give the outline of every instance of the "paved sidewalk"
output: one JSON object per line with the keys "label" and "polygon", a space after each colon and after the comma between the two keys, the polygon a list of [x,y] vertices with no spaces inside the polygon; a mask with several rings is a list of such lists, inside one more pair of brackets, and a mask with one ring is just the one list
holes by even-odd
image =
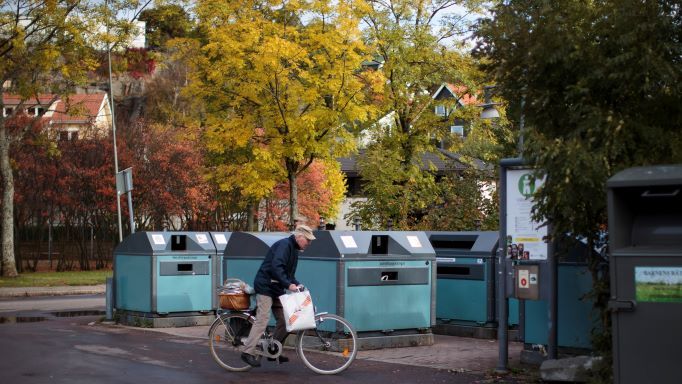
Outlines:
{"label": "paved sidewalk", "polygon": [[53,296],[70,295],[93,294],[104,294],[106,287],[104,283],[100,285],[88,286],[67,286],[45,287],[10,287],[0,288],[0,297],[16,297],[39,296]]}
{"label": "paved sidewalk", "polygon": [[[434,344],[430,346],[387,348],[362,351],[358,351],[358,359],[442,369],[463,373],[491,373],[497,367],[499,352],[497,340],[479,339],[463,337],[439,335],[434,335]],[[192,327],[170,328],[134,328],[148,331],[159,332],[182,337],[207,339],[209,326],[196,326]],[[524,344],[517,342],[510,342],[508,347],[509,367],[520,367],[520,354]]]}

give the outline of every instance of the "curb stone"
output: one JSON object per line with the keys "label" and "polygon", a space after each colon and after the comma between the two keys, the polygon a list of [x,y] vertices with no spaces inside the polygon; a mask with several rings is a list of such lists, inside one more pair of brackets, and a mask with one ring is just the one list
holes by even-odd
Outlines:
{"label": "curb stone", "polygon": [[84,294],[104,294],[106,289],[105,283],[100,285],[88,286],[66,286],[44,287],[12,287],[0,288],[0,297],[18,297],[41,296],[81,295]]}

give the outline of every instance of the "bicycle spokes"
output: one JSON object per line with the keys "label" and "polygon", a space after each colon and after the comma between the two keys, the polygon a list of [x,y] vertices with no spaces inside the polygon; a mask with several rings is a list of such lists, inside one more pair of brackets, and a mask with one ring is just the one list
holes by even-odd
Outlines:
{"label": "bicycle spokes", "polygon": [[342,371],[348,367],[354,359],[357,352],[357,337],[355,333],[348,322],[344,319],[335,315],[325,315],[318,324],[318,328],[316,330],[300,333],[297,347],[299,354],[306,365],[314,371],[321,374],[334,374]]}
{"label": "bicycle spokes", "polygon": [[224,368],[231,371],[241,371],[250,369],[250,366],[241,361],[241,336],[245,331],[247,335],[250,328],[250,324],[247,317],[236,315],[226,315],[215,321],[209,331],[209,344],[212,356],[217,363]]}

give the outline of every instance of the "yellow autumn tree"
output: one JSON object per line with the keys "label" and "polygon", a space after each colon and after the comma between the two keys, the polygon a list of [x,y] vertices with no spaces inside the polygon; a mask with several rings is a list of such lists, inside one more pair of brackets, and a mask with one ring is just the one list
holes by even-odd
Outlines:
{"label": "yellow autumn tree", "polygon": [[[238,188],[246,199],[256,203],[270,194],[279,182],[287,181],[290,187],[289,223],[298,215],[296,179],[315,159],[327,161],[346,155],[355,148],[354,132],[361,123],[373,117],[373,109],[366,101],[366,91],[378,83],[376,72],[362,71],[362,64],[370,51],[361,38],[359,13],[364,11],[365,4],[361,1],[306,1],[202,0],[197,3],[197,13],[204,39],[194,63],[190,93],[203,100],[206,110],[202,123],[205,128],[206,146],[210,154],[231,158],[213,169],[223,189]],[[336,194],[343,195],[343,187],[337,187]]]}

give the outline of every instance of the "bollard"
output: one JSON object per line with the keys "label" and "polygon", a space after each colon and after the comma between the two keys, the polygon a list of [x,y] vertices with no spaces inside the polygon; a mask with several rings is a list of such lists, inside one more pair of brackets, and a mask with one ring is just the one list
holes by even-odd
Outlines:
{"label": "bollard", "polygon": [[106,282],[106,286],[105,305],[106,309],[105,318],[106,321],[113,321],[113,277],[107,277]]}

